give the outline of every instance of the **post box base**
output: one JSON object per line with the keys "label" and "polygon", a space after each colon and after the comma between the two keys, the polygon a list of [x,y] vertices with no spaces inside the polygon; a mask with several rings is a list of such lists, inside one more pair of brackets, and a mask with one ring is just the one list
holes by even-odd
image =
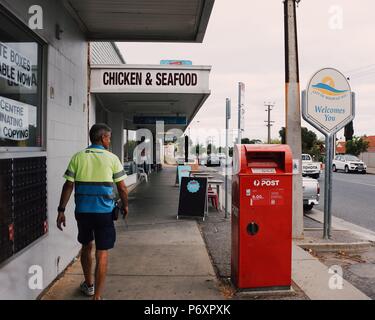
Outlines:
{"label": "post box base", "polygon": [[274,295],[289,296],[294,295],[296,294],[295,290],[291,287],[290,286],[287,286],[283,287],[269,287],[257,288],[241,289],[237,289],[237,295],[244,295],[249,296],[249,295],[253,296],[268,295]]}

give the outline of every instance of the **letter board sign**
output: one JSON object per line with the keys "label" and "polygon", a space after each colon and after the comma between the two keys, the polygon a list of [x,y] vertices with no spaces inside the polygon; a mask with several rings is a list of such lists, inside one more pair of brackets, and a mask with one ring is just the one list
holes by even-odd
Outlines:
{"label": "letter board sign", "polygon": [[177,216],[188,216],[203,217],[204,219],[206,209],[207,193],[207,178],[199,177],[182,177],[180,189],[179,204],[178,212]]}

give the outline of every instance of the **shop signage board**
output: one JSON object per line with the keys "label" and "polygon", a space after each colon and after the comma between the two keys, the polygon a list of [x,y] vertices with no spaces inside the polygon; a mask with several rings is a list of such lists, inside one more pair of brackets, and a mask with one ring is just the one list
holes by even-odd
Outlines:
{"label": "shop signage board", "polygon": [[206,210],[207,202],[207,178],[201,177],[182,177],[180,189],[179,204],[177,217],[182,216],[202,217],[204,220]]}
{"label": "shop signage board", "polygon": [[209,76],[210,68],[204,67],[196,67],[183,65],[179,66],[169,65],[147,66],[136,66],[126,65],[120,68],[107,67],[97,68],[93,67],[91,73],[91,93],[117,93],[121,92],[128,93],[161,93],[165,92],[178,93],[195,93],[209,92]]}
{"label": "shop signage board", "polygon": [[27,140],[29,137],[29,111],[30,107],[35,108],[33,106],[17,101],[0,96],[0,138],[22,141],[20,140]]}
{"label": "shop signage board", "polygon": [[0,42],[0,77],[4,78],[9,81],[22,86],[29,88],[32,86],[32,68],[31,61],[29,58],[13,49],[10,45]]}
{"label": "shop signage board", "polygon": [[133,119],[133,123],[136,124],[145,124],[153,125],[161,121],[165,124],[187,125],[187,120],[186,116],[134,116]]}

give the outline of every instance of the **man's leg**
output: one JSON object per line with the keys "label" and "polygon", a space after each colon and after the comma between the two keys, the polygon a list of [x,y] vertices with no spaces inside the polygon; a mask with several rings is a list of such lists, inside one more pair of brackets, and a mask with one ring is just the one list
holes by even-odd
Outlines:
{"label": "man's leg", "polygon": [[92,264],[92,252],[93,242],[91,242],[86,245],[82,245],[81,256],[81,263],[85,279],[85,281],[88,286],[92,286],[93,285]]}
{"label": "man's leg", "polygon": [[95,280],[95,294],[93,298],[94,300],[98,300],[101,299],[101,294],[103,289],[107,271],[108,259],[108,251],[106,250],[96,250],[96,259]]}

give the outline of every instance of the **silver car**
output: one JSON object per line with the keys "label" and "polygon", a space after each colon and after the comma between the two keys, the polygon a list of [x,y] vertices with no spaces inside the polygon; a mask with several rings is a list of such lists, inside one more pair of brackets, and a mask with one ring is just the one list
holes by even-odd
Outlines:
{"label": "silver car", "polygon": [[320,192],[320,185],[318,180],[311,178],[307,177],[303,177],[303,208],[305,212],[307,212],[311,211],[314,206],[319,204]]}

